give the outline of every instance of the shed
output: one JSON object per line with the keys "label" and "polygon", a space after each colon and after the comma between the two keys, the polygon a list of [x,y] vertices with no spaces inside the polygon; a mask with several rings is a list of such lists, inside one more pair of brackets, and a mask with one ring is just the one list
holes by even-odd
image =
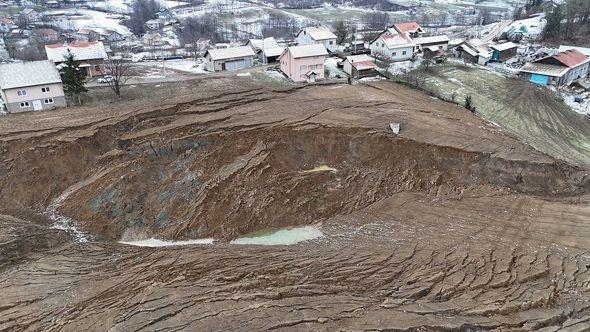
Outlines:
{"label": "shed", "polygon": [[364,55],[347,56],[345,60],[344,59],[343,69],[347,74],[355,78],[360,78],[364,77],[375,76],[377,67],[376,65],[369,56],[362,54]]}
{"label": "shed", "polygon": [[492,60],[503,62],[517,55],[518,45],[512,42],[504,42],[506,43],[495,44],[490,46],[493,51],[492,56]]}
{"label": "shed", "polygon": [[208,71],[232,71],[247,68],[253,66],[254,52],[250,46],[240,46],[238,47],[233,47],[222,49],[211,49],[206,52],[205,57]]}

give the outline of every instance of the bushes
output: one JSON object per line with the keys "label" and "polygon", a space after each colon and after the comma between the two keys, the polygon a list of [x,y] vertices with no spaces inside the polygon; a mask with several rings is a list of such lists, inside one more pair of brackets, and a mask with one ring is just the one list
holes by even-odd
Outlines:
{"label": "bushes", "polygon": [[467,95],[465,99],[465,108],[469,110],[471,112],[475,114],[476,113],[476,109],[472,102],[472,97],[471,95]]}

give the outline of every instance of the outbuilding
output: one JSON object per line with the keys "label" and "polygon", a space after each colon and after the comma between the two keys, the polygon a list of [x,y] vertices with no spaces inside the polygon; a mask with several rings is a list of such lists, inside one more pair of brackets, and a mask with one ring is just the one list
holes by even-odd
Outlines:
{"label": "outbuilding", "polygon": [[413,38],[413,42],[415,43],[417,49],[422,51],[426,48],[434,47],[438,49],[446,52],[449,47],[449,42],[450,40],[448,36],[444,35],[440,35],[438,36],[433,36],[425,37]]}
{"label": "outbuilding", "polygon": [[349,75],[355,78],[360,78],[374,76],[376,73],[377,66],[368,55],[363,54],[361,55],[347,56],[343,64],[343,70]]}
{"label": "outbuilding", "polygon": [[207,70],[212,72],[215,71],[229,71],[238,70],[251,67],[253,66],[254,52],[252,48],[248,46],[241,46],[237,47],[232,47],[221,49],[211,49],[206,52],[205,57]]}
{"label": "outbuilding", "polygon": [[295,82],[307,82],[312,83],[317,80],[324,79],[324,65],[328,52],[323,44],[313,44],[311,45],[293,46],[289,47],[283,52],[279,58],[281,70],[288,77]]}
{"label": "outbuilding", "polygon": [[504,43],[496,44],[489,46],[493,50],[492,55],[492,60],[502,62],[514,57],[517,55],[518,45],[512,42],[506,42]]}
{"label": "outbuilding", "polygon": [[53,63],[47,60],[40,61],[0,64],[0,85],[1,95],[4,106],[8,113],[13,113],[29,111],[37,111],[59,107],[66,107],[66,102],[62,82],[59,73]]}

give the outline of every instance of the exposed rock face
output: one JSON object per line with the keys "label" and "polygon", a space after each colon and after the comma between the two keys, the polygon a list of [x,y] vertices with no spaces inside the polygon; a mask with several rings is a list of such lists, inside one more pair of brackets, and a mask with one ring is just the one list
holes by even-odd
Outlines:
{"label": "exposed rock face", "polygon": [[[587,172],[540,154],[461,109],[387,82],[355,87],[332,85],[271,91],[259,86],[243,86],[221,94],[204,83],[199,99],[100,117],[83,124],[2,133],[1,212],[31,219],[35,212],[50,210],[71,218],[77,228],[90,235],[91,243],[75,243],[62,231],[48,229],[41,219],[32,223],[6,216],[0,227],[0,284],[3,296],[0,306],[0,330],[45,329],[115,331],[140,330],[328,330],[343,329],[442,330],[586,328],[590,323],[588,234],[590,177]],[[289,247],[240,246],[227,244],[226,240],[264,228],[319,223],[325,237]],[[137,239],[152,237],[175,239],[211,237],[221,240],[215,245],[148,249],[116,244],[120,239]],[[403,123],[400,135],[390,133],[389,122]]]}

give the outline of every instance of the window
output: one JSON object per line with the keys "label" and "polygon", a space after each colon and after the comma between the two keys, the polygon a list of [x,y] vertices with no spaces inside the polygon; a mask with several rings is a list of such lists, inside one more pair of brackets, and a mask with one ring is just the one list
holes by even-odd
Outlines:
{"label": "window", "polygon": [[404,51],[403,50],[402,55],[406,55],[407,51]]}
{"label": "window", "polygon": [[27,94],[26,90],[22,89],[24,90],[17,90],[17,95],[20,96],[26,96]]}
{"label": "window", "polygon": [[315,70],[313,71],[317,70],[317,67],[319,66],[315,65],[311,65],[311,70]]}
{"label": "window", "polygon": [[30,106],[29,102],[21,102],[20,104],[20,108],[30,107],[28,106]]}
{"label": "window", "polygon": [[50,88],[48,87],[44,87],[40,90],[42,90],[42,92],[47,93],[45,92],[50,92]]}
{"label": "window", "polygon": [[51,98],[47,98],[49,99],[44,99],[44,103],[47,104],[53,104],[54,102],[55,101]]}
{"label": "window", "polygon": [[329,43],[329,45],[333,45],[334,41],[330,40]]}
{"label": "window", "polygon": [[392,52],[392,56],[396,57],[395,56],[398,54],[396,52]]}
{"label": "window", "polygon": [[300,65],[300,73],[303,73],[307,72],[307,65]]}
{"label": "window", "polygon": [[100,69],[99,65],[94,65],[94,69],[97,71],[100,71]]}

